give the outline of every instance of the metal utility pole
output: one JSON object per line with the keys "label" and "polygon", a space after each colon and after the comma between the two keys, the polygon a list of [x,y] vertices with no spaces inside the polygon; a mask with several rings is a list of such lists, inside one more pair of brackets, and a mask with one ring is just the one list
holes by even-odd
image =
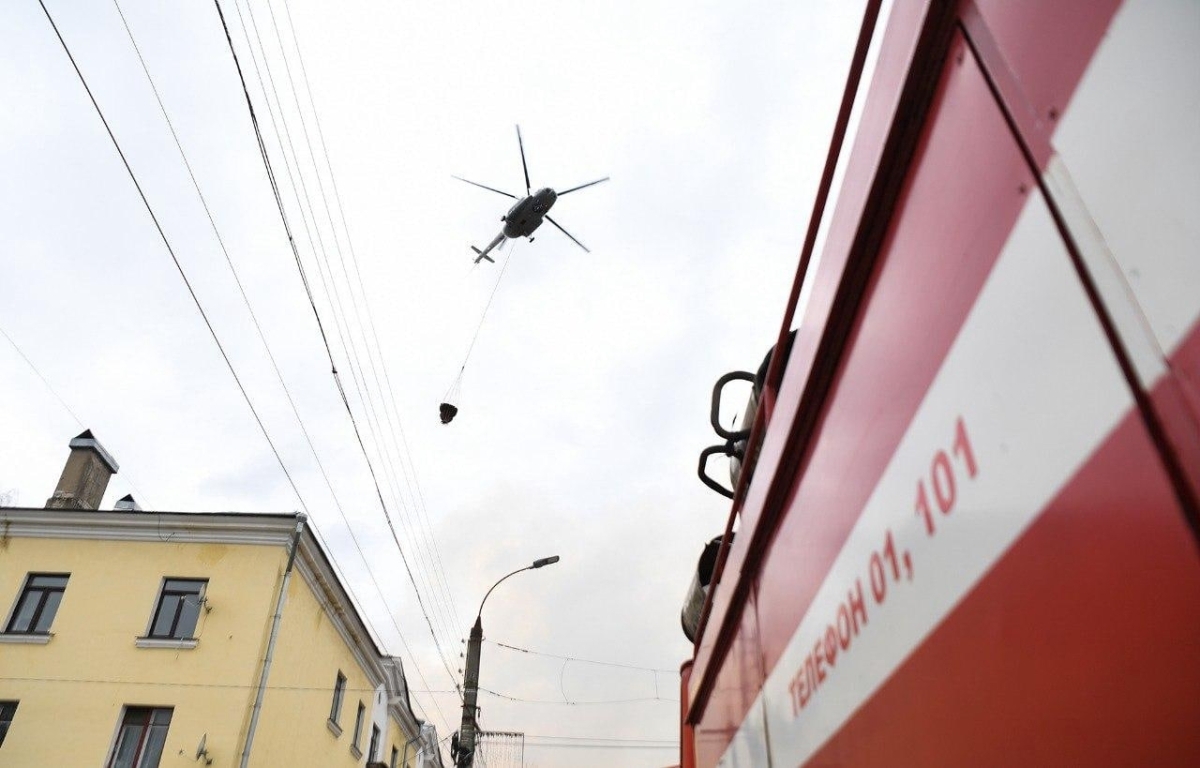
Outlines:
{"label": "metal utility pole", "polygon": [[472,768],[478,740],[478,730],[476,721],[481,644],[483,635],[481,617],[483,607],[491,593],[498,585],[511,576],[527,570],[536,569],[558,562],[560,558],[556,555],[534,561],[531,565],[512,572],[504,576],[489,589],[482,601],[469,637],[466,666],[464,676],[463,706],[456,760],[456,768]]}
{"label": "metal utility pole", "polygon": [[464,699],[459,741],[458,768],[468,768],[472,767],[477,738],[475,718],[477,707],[479,665],[482,637],[481,619],[478,615],[469,637],[464,682]]}

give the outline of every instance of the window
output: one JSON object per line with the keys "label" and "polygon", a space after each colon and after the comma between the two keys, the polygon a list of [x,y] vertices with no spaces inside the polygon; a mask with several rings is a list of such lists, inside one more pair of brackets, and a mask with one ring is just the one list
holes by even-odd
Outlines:
{"label": "window", "polygon": [[368,753],[367,761],[372,762],[376,760],[379,752],[381,732],[378,726],[372,724],[371,738]]}
{"label": "window", "polygon": [[169,708],[155,708],[126,706],[111,757],[106,768],[158,768],[173,710]]}
{"label": "window", "polygon": [[329,717],[329,721],[336,725],[340,717],[340,711],[342,706],[347,679],[339,670],[337,674],[333,696],[331,709]]}
{"label": "window", "polygon": [[207,581],[203,580],[166,578],[161,590],[147,637],[155,639],[193,639]]}
{"label": "window", "polygon": [[391,750],[390,768],[398,768],[399,750],[394,745]]}
{"label": "window", "polygon": [[364,722],[365,710],[365,705],[359,700],[357,711],[353,741],[351,745],[352,750],[361,755],[361,749],[359,746],[362,733],[362,727]]}
{"label": "window", "polygon": [[68,574],[31,574],[27,578],[5,631],[14,634],[47,634],[61,602],[69,576]]}
{"label": "window", "polygon": [[0,746],[2,746],[10,726],[15,715],[18,703],[17,701],[0,701]]}

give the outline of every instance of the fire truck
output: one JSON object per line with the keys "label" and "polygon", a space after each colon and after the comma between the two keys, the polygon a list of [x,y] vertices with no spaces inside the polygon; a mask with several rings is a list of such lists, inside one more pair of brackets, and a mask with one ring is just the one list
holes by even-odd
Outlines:
{"label": "fire truck", "polygon": [[[750,407],[737,430],[720,427],[721,386],[714,394],[712,422],[724,442],[705,451],[699,471],[704,481],[733,500],[726,527],[702,555],[682,619],[695,653],[682,667],[681,763],[684,768],[831,766],[1200,766],[1200,4],[1191,0],[895,0],[886,14],[869,1],[790,297],[773,351],[758,369],[721,377],[751,381]],[[730,456],[730,484],[715,476],[720,456]]]}

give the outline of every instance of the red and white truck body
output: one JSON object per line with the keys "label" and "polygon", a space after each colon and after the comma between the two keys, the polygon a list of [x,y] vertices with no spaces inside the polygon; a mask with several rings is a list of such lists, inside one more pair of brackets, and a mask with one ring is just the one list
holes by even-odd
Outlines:
{"label": "red and white truck body", "polygon": [[857,132],[840,161],[845,167],[832,212],[819,218],[824,243],[811,268],[804,256],[784,332],[803,283],[808,294],[789,356],[766,378],[747,461],[727,528],[737,535],[721,553],[691,661],[683,666],[683,767],[906,766],[1200,766],[1200,4],[1192,0],[897,0],[873,36],[879,60],[862,96]]}

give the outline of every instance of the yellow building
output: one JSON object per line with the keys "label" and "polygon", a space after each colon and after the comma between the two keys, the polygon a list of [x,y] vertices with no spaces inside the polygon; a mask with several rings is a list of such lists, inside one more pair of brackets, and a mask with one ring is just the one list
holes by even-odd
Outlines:
{"label": "yellow building", "polygon": [[116,463],[88,431],[71,441],[71,453],[58,488],[44,509],[0,508],[0,611],[6,611],[0,633],[0,767],[99,766],[106,768],[147,768],[200,765],[271,768],[279,766],[442,768],[436,732],[413,715],[401,661],[381,653],[303,514],[201,514],[140,511],[128,496],[112,511],[96,511]]}

